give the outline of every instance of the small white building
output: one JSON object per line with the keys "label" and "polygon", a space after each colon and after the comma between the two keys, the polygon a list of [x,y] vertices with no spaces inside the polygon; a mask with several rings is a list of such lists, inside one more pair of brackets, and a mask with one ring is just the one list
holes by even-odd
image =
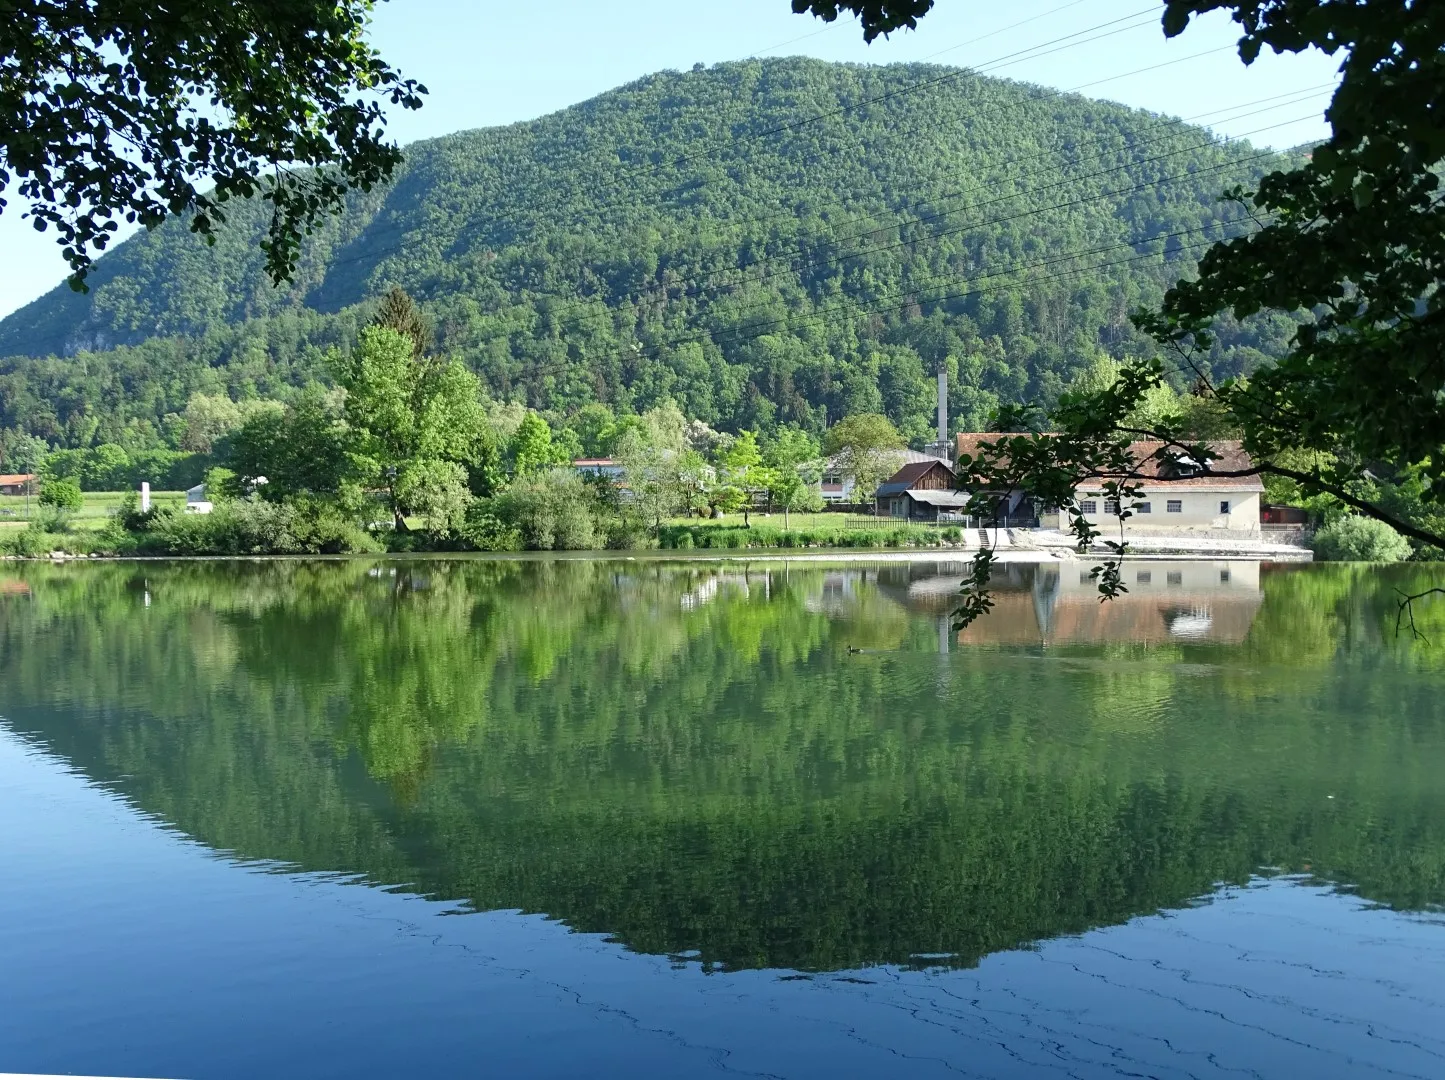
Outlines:
{"label": "small white building", "polygon": [[206,485],[202,483],[186,490],[186,500],[184,512],[188,514],[210,514],[213,510],[213,503],[206,499]]}
{"label": "small white building", "polygon": [[[1174,456],[1159,442],[1134,442],[1130,448],[1136,462],[1136,477],[1128,480],[1143,490],[1127,505],[1134,513],[1122,523],[1125,534],[1164,534],[1214,531],[1259,536],[1264,485],[1259,476],[1215,476],[1210,472],[1241,472],[1254,466],[1239,442],[1221,441],[1207,444],[1213,456],[1206,464]],[[1075,495],[1084,516],[1107,535],[1119,527],[1114,500],[1105,497],[1101,479],[1080,484]],[[1066,528],[1068,523],[1056,513],[1040,515],[1043,527]]]}

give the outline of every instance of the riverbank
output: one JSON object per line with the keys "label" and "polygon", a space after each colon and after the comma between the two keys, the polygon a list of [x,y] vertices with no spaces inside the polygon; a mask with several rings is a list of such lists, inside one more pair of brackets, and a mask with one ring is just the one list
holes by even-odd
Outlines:
{"label": "riverbank", "polygon": [[[474,559],[497,561],[632,561],[819,562],[945,562],[965,565],[980,548],[960,545],[943,545],[930,547],[890,548],[807,547],[803,548],[752,547],[737,549],[663,549],[519,552],[420,551],[353,553],[270,553],[198,554],[71,553],[59,550],[33,555],[0,554],[0,562],[78,562],[101,561],[168,562],[184,561],[351,560],[441,560]],[[1195,547],[1128,551],[1129,561],[1164,560],[1310,562],[1313,554],[1306,549],[1264,544],[1252,546],[1237,545],[1230,549]],[[994,549],[997,564],[1094,563],[1111,554],[1103,549],[1083,554],[1071,549],[1001,545]]]}

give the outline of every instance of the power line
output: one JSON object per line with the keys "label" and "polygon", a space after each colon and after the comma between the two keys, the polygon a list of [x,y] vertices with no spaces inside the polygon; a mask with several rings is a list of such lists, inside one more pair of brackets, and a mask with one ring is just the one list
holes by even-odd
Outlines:
{"label": "power line", "polygon": [[[1020,62],[1024,59],[1034,59],[1061,51],[1063,48],[1050,49],[1035,56],[1026,55],[1062,42],[1073,42],[1064,48],[1071,48],[1147,24],[1143,22],[1124,27],[1081,41],[1077,39],[1085,35],[1155,11],[1150,7],[1138,12],[1101,23],[1029,48],[1009,53],[974,68],[962,68],[942,76],[917,82],[891,91],[809,117],[770,128],[749,137],[746,141],[755,142],[841,115],[845,115],[867,106],[956,80],[966,76],[979,74],[1005,65],[1004,61]],[[671,162],[674,167],[702,154],[694,153],[680,156]]]}
{"label": "power line", "polygon": [[[957,69],[940,76],[922,80],[843,106],[745,136],[718,141],[711,146],[684,154],[670,160],[637,168],[636,174],[651,173],[655,176],[664,168],[676,169],[691,160],[712,158],[720,151],[756,142],[856,111],[870,105],[945,84],[963,78],[974,77],[1090,43],[1151,24],[1155,8],[1151,7],[1026,48],[1002,55],[975,67]],[[613,179],[614,184],[636,183],[635,179],[624,176]],[[604,212],[621,204],[594,206],[594,212]],[[1142,15],[1152,16],[1124,26],[1116,26]],[[702,180],[692,185],[691,191],[714,181]],[[977,38],[961,44],[972,44],[984,38]],[[1084,36],[1106,29],[1092,37]]]}

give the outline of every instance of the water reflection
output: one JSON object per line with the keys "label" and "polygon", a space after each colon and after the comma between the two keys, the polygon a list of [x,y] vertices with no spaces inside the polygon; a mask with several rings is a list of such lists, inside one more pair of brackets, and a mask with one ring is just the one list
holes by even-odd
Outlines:
{"label": "water reflection", "polygon": [[540,912],[647,953],[692,957],[723,968],[857,969],[871,964],[972,966],[989,953],[1179,905],[1266,866],[1346,883],[1373,901],[1414,909],[1445,903],[1445,710],[1437,645],[1392,636],[1393,590],[1421,568],[1380,573],[1325,567],[1280,570],[1244,563],[1131,563],[1128,596],[1103,606],[1075,563],[1001,567],[997,611],[959,635],[948,624],[963,566],[947,562],[870,564],[428,560],[416,562],[30,566],[0,571],[0,710],[15,731],[208,846],[307,870],[354,873],[477,909]]}

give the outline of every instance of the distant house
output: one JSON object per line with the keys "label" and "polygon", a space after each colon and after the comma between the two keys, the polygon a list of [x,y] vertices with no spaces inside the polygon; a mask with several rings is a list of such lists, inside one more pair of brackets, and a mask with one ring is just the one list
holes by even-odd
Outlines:
{"label": "distant house", "polygon": [[[1029,493],[1018,487],[1007,491],[991,492],[998,520],[1008,526],[1027,527],[1038,524],[1034,501]],[[960,432],[954,437],[955,462],[964,456],[978,457],[982,443],[993,443],[1001,439],[1016,437],[1019,433],[972,433]]]}
{"label": "distant house", "polygon": [[0,474],[0,495],[25,495],[28,489],[37,479],[37,474]]}
{"label": "distant house", "polygon": [[[858,498],[855,492],[854,478],[845,473],[843,455],[836,455],[826,461],[821,480],[821,495],[826,504],[844,504],[866,501]],[[942,460],[939,455],[906,449],[887,452],[896,462],[894,467],[923,462],[936,462]]]}
{"label": "distant house", "polygon": [[[1134,514],[1123,523],[1125,532],[1150,533],[1218,530],[1259,535],[1261,531],[1261,498],[1265,488],[1259,476],[1216,476],[1210,472],[1240,472],[1254,468],[1250,457],[1237,440],[1207,443],[1212,456],[1208,462],[1200,462],[1168,452],[1164,443],[1143,441],[1130,444],[1136,475],[1131,481],[1143,490],[1130,504]],[[1079,485],[1075,496],[1085,517],[1100,528],[1118,527],[1112,500],[1105,498],[1098,480]]]}
{"label": "distant house", "polygon": [[574,469],[580,474],[586,476],[604,476],[615,481],[621,479],[625,471],[623,466],[612,459],[604,458],[584,459],[573,460]]}
{"label": "distant house", "polygon": [[184,512],[188,514],[198,514],[202,515],[209,514],[213,511],[213,503],[206,498],[206,485],[202,483],[186,490],[186,500]]}
{"label": "distant house", "polygon": [[956,490],[953,470],[942,460],[934,458],[906,464],[878,488],[875,501],[878,515],[913,521],[938,521],[962,514],[969,500],[968,493]]}
{"label": "distant house", "polygon": [[[1212,473],[1238,473],[1254,468],[1251,459],[1238,441],[1218,441],[1206,443],[1212,457],[1204,463],[1180,455],[1158,441],[1138,441],[1129,445],[1134,475],[1122,479],[1143,489],[1129,504],[1132,514],[1124,523],[1125,533],[1169,533],[1219,530],[1234,533],[1260,534],[1262,482],[1258,476],[1219,476]],[[1103,488],[1106,478],[1099,477],[1078,484],[1075,496],[1084,517],[1101,530],[1117,530],[1119,524],[1113,499],[1106,498]],[[1036,512],[1039,525],[1045,528],[1067,528],[1068,521],[1056,508],[1038,507],[1028,492],[1016,490],[999,494],[1009,516],[1021,522]],[[979,444],[1010,436],[990,433],[958,434],[956,444],[960,454],[977,455]]]}
{"label": "distant house", "polygon": [[1309,524],[1311,520],[1311,513],[1304,508],[1287,505],[1262,503],[1260,513],[1261,524],[1286,526],[1293,525],[1304,526]]}

